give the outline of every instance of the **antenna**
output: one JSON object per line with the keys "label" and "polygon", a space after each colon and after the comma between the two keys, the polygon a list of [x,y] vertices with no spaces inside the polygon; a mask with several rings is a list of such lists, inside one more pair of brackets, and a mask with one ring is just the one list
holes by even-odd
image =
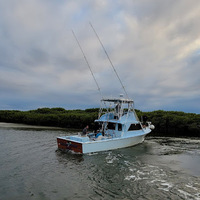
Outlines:
{"label": "antenna", "polygon": [[111,65],[120,83],[128,99],[128,95],[124,86],[115,68],[106,50],[98,35],[93,26],[90,21],[89,23],[94,32],[102,47]]}
{"label": "antenna", "polygon": [[92,75],[97,87],[99,92],[102,98],[102,96],[101,91],[97,81],[93,73],[89,63],[87,59],[81,46],[73,30],[72,31],[73,35],[80,49],[87,64]]}

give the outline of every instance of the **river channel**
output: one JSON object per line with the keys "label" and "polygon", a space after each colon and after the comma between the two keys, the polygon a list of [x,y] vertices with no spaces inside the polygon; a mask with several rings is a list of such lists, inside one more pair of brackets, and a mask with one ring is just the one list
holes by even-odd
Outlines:
{"label": "river channel", "polygon": [[0,200],[72,200],[84,199],[97,200],[115,200],[113,199],[122,200],[136,199],[140,200],[169,199],[177,200],[186,199],[192,199],[200,200],[200,139],[184,138],[163,138],[147,137],[145,141],[141,144],[133,147],[103,152],[83,155],[79,155],[70,153],[63,153],[57,150],[56,137],[71,134],[75,134],[75,132],[63,129],[49,128],[2,123],[0,123]]}

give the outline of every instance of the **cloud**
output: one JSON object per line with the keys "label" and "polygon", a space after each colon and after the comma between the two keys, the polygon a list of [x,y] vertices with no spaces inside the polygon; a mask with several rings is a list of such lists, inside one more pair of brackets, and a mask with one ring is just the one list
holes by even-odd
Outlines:
{"label": "cloud", "polygon": [[[200,2],[196,0],[190,1],[185,0],[171,1],[148,0],[134,1],[113,1],[91,1],[87,0],[69,1],[45,1],[33,0],[28,1],[22,0],[0,1],[0,87],[1,100],[0,109],[32,109],[42,106],[62,106],[66,108],[80,108],[98,106],[99,96],[97,88],[81,52],[70,30],[74,30],[97,80],[104,96],[116,96],[123,92],[122,88],[113,71],[95,35],[88,22],[93,24],[128,92],[129,96],[135,100],[136,107],[142,110],[155,110],[159,109],[170,110],[180,110],[199,113],[200,109],[198,105],[200,89],[199,68],[200,61],[199,57],[200,47],[200,25],[199,21],[200,13]],[[191,100],[193,105],[188,104]]]}

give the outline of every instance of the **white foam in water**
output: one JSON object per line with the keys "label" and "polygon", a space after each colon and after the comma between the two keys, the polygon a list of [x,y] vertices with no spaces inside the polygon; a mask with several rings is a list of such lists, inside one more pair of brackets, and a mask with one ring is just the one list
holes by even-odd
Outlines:
{"label": "white foam in water", "polygon": [[128,180],[135,179],[137,178],[133,175],[131,175],[126,177],[125,176],[125,180]]}
{"label": "white foam in water", "polygon": [[[193,198],[197,200],[200,200],[200,193],[196,193],[196,194],[194,194],[195,193],[195,191],[200,191],[190,183],[189,183],[185,185],[187,187],[193,190],[193,191],[191,191],[193,193],[189,195],[192,195]],[[187,195],[188,193],[187,194],[184,192],[185,195]],[[182,191],[181,191],[182,192]],[[193,195],[192,195],[193,194]]]}
{"label": "white foam in water", "polygon": [[199,190],[198,189],[191,185],[186,184],[185,186],[191,188],[195,190]]}
{"label": "white foam in water", "polygon": [[116,156],[112,156],[110,152],[106,158],[106,160],[108,164],[112,164],[115,160],[119,160],[118,159]]}
{"label": "white foam in water", "polygon": [[117,159],[115,158],[112,159],[107,161],[107,163],[111,164]]}
{"label": "white foam in water", "polygon": [[182,194],[183,194],[183,195],[185,199],[191,198],[195,197],[194,196],[185,191],[184,191],[180,189],[177,190],[177,191]]}
{"label": "white foam in water", "polygon": [[149,175],[149,172],[146,172],[146,173],[139,170],[136,172],[140,175]]}
{"label": "white foam in water", "polygon": [[130,162],[125,160],[124,162],[126,166],[130,166]]}
{"label": "white foam in water", "polygon": [[98,155],[98,152],[93,152],[88,154],[89,156]]}
{"label": "white foam in water", "polygon": [[133,168],[129,168],[131,175],[126,176],[125,179],[125,180],[132,181],[146,180],[148,184],[152,184],[157,185],[157,186],[159,190],[168,191],[173,187],[173,184],[167,181],[167,176],[164,170],[156,166],[151,165],[141,166],[140,170],[137,170]]}
{"label": "white foam in water", "polygon": [[165,182],[160,184],[160,185],[165,187],[160,188],[162,187],[159,188],[157,188],[165,191],[169,191],[169,189],[173,187],[173,184]]}
{"label": "white foam in water", "polygon": [[198,194],[195,194],[196,200],[200,200],[200,193],[196,193]]}
{"label": "white foam in water", "polygon": [[165,171],[165,170],[157,166],[149,165],[144,166],[140,167],[140,170],[135,169],[137,168],[131,168],[130,166],[129,170],[130,174],[124,178],[126,179],[124,180],[131,181],[139,181],[146,180],[147,183],[151,185],[152,184],[156,186],[157,186],[158,189],[163,191],[168,192],[172,189],[177,191],[181,197],[182,196],[185,199],[191,199],[200,200],[200,193],[196,193],[198,190],[199,189],[195,187],[195,184],[188,183],[185,185],[188,189],[189,191],[182,189],[182,186],[180,185],[175,185],[169,181],[168,180],[168,176]]}

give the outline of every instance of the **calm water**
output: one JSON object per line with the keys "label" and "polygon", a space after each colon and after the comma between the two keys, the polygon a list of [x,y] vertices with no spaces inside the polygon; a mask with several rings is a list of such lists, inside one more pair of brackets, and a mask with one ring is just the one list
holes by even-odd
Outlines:
{"label": "calm water", "polygon": [[115,199],[121,200],[136,199],[142,200],[145,199],[200,199],[200,140],[184,139],[154,138],[149,138],[142,144],[129,148],[122,149],[87,155],[68,154],[57,151],[56,136],[72,134],[61,129],[47,129],[0,123],[0,200],[7,200],[39,199],[43,200],[54,199],[58,200],[95,199],[106,199],[110,200]]}

